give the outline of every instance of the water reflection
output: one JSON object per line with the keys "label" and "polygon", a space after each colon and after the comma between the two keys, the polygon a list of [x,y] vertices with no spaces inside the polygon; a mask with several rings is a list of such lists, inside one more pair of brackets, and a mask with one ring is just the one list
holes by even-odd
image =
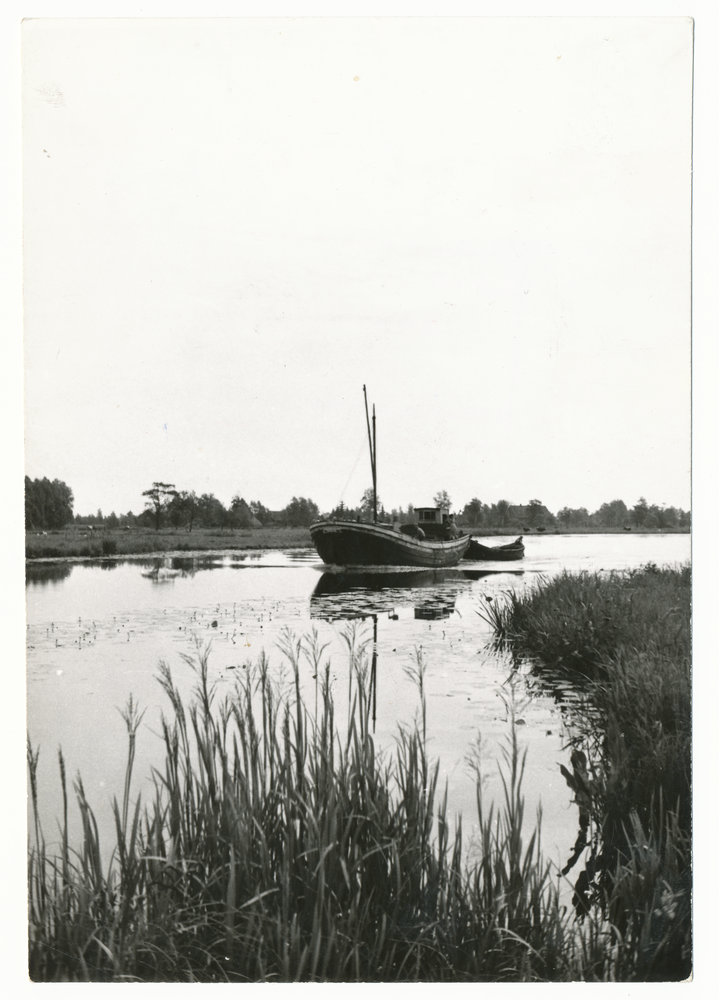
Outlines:
{"label": "water reflection", "polygon": [[67,578],[71,573],[73,568],[72,564],[63,563],[51,564],[40,564],[26,563],[26,583],[38,586],[46,586],[51,583],[59,582]]}
{"label": "water reflection", "polygon": [[140,565],[147,568],[141,574],[143,578],[150,580],[153,584],[162,585],[174,582],[178,578],[192,578],[199,572],[218,568],[223,565],[224,560],[222,556],[212,555],[200,555],[198,556],[176,556],[156,558],[151,560],[144,560]]}
{"label": "water reflection", "polygon": [[418,620],[438,620],[448,618],[455,610],[455,599],[451,597],[446,596],[442,598],[414,608],[414,617]]}
{"label": "water reflection", "polygon": [[305,562],[309,561],[314,562],[317,560],[317,555],[313,547],[312,549],[308,549],[286,550],[285,553],[287,559],[293,562]]}
{"label": "water reflection", "polygon": [[[476,808],[476,779],[466,768],[467,752],[481,734],[487,801],[504,794],[496,772],[509,725],[501,697],[512,660],[486,651],[490,629],[477,613],[478,600],[498,599],[505,590],[562,569],[631,568],[651,560],[659,564],[687,559],[689,536],[531,537],[522,567],[467,565],[451,569],[345,573],[324,571],[313,550],[169,554],[90,562],[29,564],[27,568],[28,719],[33,740],[49,748],[61,745],[73,772],[79,770],[103,813],[110,838],[115,832],[108,790],[122,789],[126,766],[126,735],[118,711],[131,692],[148,713],[138,745],[137,778],[158,764],[155,734],[163,705],[154,671],[160,659],[171,664],[183,697],[189,697],[197,679],[183,657],[195,655],[195,640],[212,641],[211,672],[220,690],[228,690],[241,666],[266,652],[278,678],[285,664],[277,655],[277,645],[285,628],[301,633],[315,629],[332,663],[331,681],[339,707],[346,705],[348,685],[344,631],[348,622],[364,619],[368,641],[366,665],[379,748],[394,746],[397,725],[411,725],[417,702],[416,686],[406,673],[420,648],[426,661],[425,689],[432,758],[441,761],[441,780],[449,783],[450,809],[471,818]],[[548,678],[529,674],[525,693],[537,695],[523,711],[522,746],[527,749],[527,813],[533,812],[541,793],[545,806],[545,845],[558,845],[555,855],[565,861],[576,833],[568,790],[558,770],[558,760],[570,765],[561,724],[569,691],[560,679],[552,698],[542,698]],[[54,767],[46,767],[41,780],[49,827],[64,808]],[[307,697],[316,684],[309,662],[301,660],[302,684]]]}
{"label": "water reflection", "polygon": [[477,581],[486,577],[499,575],[506,576],[525,576],[525,570],[512,570],[508,569],[496,570],[465,570],[462,571],[464,576],[468,579],[473,581]]}
{"label": "water reflection", "polygon": [[372,706],[372,714],[373,732],[376,732],[377,710],[377,677],[378,655],[378,643],[377,639],[378,619],[378,615],[373,615],[373,633],[372,654],[370,676],[369,696]]}
{"label": "water reflection", "polygon": [[186,556],[164,556],[142,561],[140,565],[146,568],[142,576],[156,584],[167,584],[178,578],[191,578],[201,572],[222,568],[241,569],[249,562],[258,562],[264,555],[260,552],[241,552],[232,554],[218,553],[204,553]]}
{"label": "water reflection", "polygon": [[150,580],[153,584],[162,585],[174,582],[175,577],[182,575],[187,575],[181,570],[172,568],[170,566],[156,565],[149,570],[140,574],[146,579]]}
{"label": "water reflection", "polygon": [[599,716],[591,707],[591,701],[588,697],[585,678],[578,676],[576,687],[571,677],[543,665],[536,664],[530,659],[516,659],[510,678],[521,675],[528,696],[535,698],[551,698],[558,707],[562,716],[568,723],[572,722],[574,709],[581,706],[583,718],[596,716],[598,726],[600,721]]}
{"label": "water reflection", "polygon": [[[310,617],[332,621],[362,619],[377,614],[387,613],[390,617],[397,617],[393,613],[398,606],[413,609],[415,620],[443,620],[456,612],[456,601],[459,594],[467,592],[475,580],[494,575],[507,575],[507,571],[479,571],[452,569],[399,570],[395,569],[378,572],[349,571],[323,572],[310,598]],[[522,571],[512,571],[514,575],[522,575]]]}

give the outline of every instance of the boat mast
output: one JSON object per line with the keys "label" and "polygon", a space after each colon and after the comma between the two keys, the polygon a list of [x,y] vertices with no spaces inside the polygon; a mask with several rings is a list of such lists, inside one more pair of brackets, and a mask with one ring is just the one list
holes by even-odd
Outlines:
{"label": "boat mast", "polygon": [[377,524],[377,493],[376,470],[376,426],[375,407],[373,403],[373,416],[372,420],[373,436],[374,473],[373,484],[373,496],[374,518],[374,523]]}
{"label": "boat mast", "polygon": [[363,389],[364,397],[370,453],[371,465],[373,484],[373,505],[374,523],[377,523],[377,487],[376,464],[376,426],[375,409],[373,404],[372,430],[370,427],[366,389],[366,385],[363,385]]}

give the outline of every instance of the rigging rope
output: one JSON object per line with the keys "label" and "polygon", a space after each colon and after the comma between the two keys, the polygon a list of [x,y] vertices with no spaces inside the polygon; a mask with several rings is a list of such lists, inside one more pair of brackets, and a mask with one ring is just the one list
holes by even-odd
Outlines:
{"label": "rigging rope", "polygon": [[[368,445],[366,435],[363,434],[362,442],[353,465],[352,469],[342,490],[340,495],[340,499],[343,503],[344,499],[345,493],[356,469],[358,463]],[[352,507],[355,507],[353,503]]]}

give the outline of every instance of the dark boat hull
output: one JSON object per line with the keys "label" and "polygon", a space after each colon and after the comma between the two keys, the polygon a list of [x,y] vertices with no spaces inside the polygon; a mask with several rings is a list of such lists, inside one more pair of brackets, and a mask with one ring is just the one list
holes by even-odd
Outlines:
{"label": "dark boat hull", "polygon": [[520,541],[501,546],[492,547],[483,545],[472,537],[464,558],[468,560],[481,561],[515,561],[523,558],[525,551],[524,546]]}
{"label": "dark boat hull", "polygon": [[309,526],[312,539],[321,559],[328,565],[349,566],[411,566],[433,568],[457,565],[464,556],[470,541],[469,535],[446,541],[418,540],[386,526],[359,522],[321,521]]}

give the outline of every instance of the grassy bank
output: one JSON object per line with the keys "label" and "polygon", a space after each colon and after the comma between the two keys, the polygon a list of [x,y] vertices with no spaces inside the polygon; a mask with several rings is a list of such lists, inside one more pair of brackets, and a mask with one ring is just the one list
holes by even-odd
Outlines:
{"label": "grassy bank", "polygon": [[[74,795],[83,820],[83,843],[69,845],[67,827],[69,800],[62,755],[59,760],[66,809],[58,856],[48,855],[37,815],[37,752],[27,749],[35,817],[29,859],[30,975],[35,980],[235,982],[258,981],[514,981],[633,980],[667,978],[684,924],[677,896],[667,897],[665,884],[685,862],[676,850],[671,869],[663,829],[643,836],[618,862],[601,906],[590,906],[582,922],[559,906],[556,880],[541,856],[538,826],[526,830],[521,786],[523,763],[514,735],[505,749],[505,800],[487,810],[477,781],[480,860],[469,864],[463,855],[461,823],[452,829],[438,779],[438,764],[430,764],[426,748],[423,660],[416,656],[418,707],[415,727],[399,730],[395,751],[381,757],[372,737],[369,659],[354,630],[345,633],[351,682],[349,720],[341,733],[336,729],[329,668],[315,637],[302,645],[287,633],[284,646],[290,669],[285,689],[272,682],[264,659],[242,673],[231,696],[219,700],[208,678],[206,653],[198,652],[193,702],[184,706],[166,665],[159,676],[171,710],[162,727],[166,762],[155,774],[153,800],[133,802],[132,781],[135,736],[141,717],[132,702],[127,706],[128,758],[125,786],[115,803],[116,843],[103,855],[91,807],[78,777]],[[299,657],[307,656],[318,680],[311,707],[299,697]]]}
{"label": "grassy bank", "polygon": [[521,594],[509,593],[504,601],[489,605],[481,614],[494,626],[496,646],[512,650],[518,660],[529,658],[535,662],[535,674],[555,691],[567,682],[585,698],[570,701],[568,711],[574,744],[572,774],[564,771],[581,810],[576,854],[587,845],[583,868],[576,882],[575,903],[580,911],[598,903],[611,916],[611,905],[607,903],[616,877],[616,866],[647,837],[663,845],[655,861],[664,874],[666,898],[671,899],[684,926],[674,954],[677,967],[688,960],[690,946],[691,734],[691,577],[689,567],[659,569],[653,565],[624,573],[564,573]]}
{"label": "grassy bank", "polygon": [[40,534],[33,532],[26,533],[25,553],[27,559],[42,558],[90,558],[175,552],[299,548],[312,546],[308,528],[275,527],[243,530],[197,529],[192,531],[167,529],[134,528],[128,531],[107,529],[90,532],[72,528]]}
{"label": "grassy bank", "polygon": [[[274,527],[232,530],[199,528],[192,531],[169,529],[134,528],[128,531],[116,529],[96,529],[91,532],[75,527],[43,533],[26,532],[25,551],[27,559],[50,558],[96,558],[106,556],[136,555],[175,552],[300,548],[313,548],[308,528]],[[517,527],[502,529],[481,529],[462,525],[462,531],[481,537],[516,537],[520,534],[528,535],[530,530]],[[584,529],[580,532],[548,527],[544,534],[609,533],[623,534],[623,529]],[[651,531],[650,534],[690,533],[686,531]]]}

